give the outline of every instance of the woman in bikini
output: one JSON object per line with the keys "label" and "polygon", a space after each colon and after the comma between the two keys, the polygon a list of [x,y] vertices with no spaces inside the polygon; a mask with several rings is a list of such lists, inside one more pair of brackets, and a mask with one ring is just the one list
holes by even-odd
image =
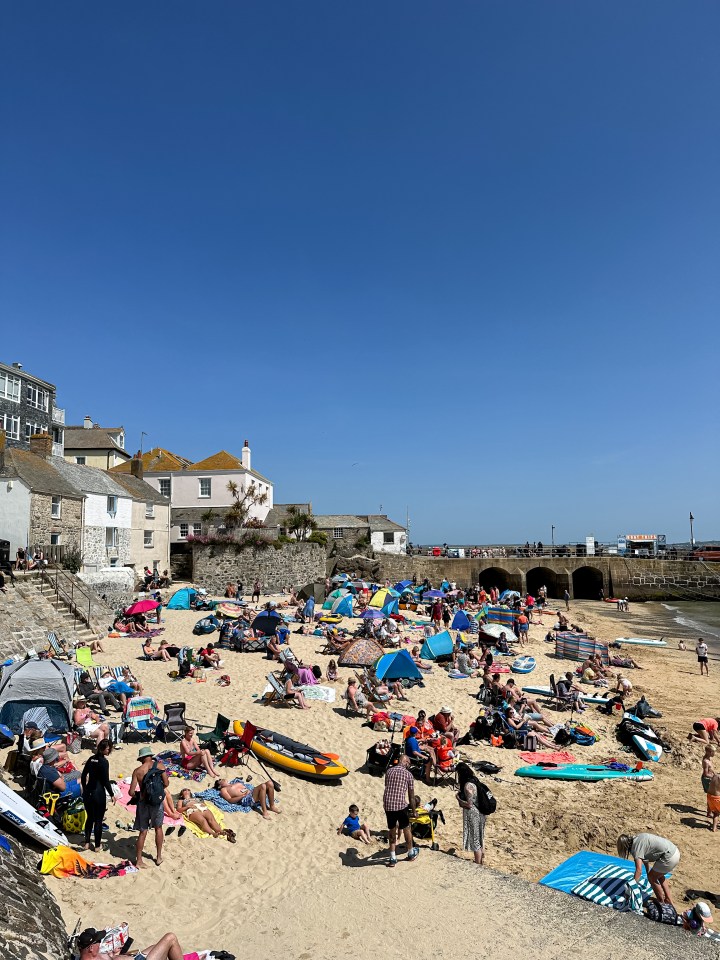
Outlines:
{"label": "woman in bikini", "polygon": [[184,816],[204,832],[216,838],[224,835],[232,844],[237,840],[233,831],[221,827],[208,807],[200,801],[194,798],[189,788],[184,788],[180,793],[176,806],[178,812]]}
{"label": "woman in bikini", "polygon": [[219,775],[215,769],[212,762],[212,757],[208,749],[201,748],[194,735],[195,731],[193,727],[186,727],[183,738],[180,742],[180,751],[182,759],[182,767],[186,770],[192,770],[202,768],[214,778],[218,778]]}

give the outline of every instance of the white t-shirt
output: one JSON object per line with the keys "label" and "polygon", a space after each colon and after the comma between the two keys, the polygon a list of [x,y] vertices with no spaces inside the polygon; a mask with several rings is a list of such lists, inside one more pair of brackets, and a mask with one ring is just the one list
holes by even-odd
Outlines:
{"label": "white t-shirt", "polygon": [[708,653],[708,645],[703,641],[699,641],[696,646],[696,652],[698,657],[707,657]]}

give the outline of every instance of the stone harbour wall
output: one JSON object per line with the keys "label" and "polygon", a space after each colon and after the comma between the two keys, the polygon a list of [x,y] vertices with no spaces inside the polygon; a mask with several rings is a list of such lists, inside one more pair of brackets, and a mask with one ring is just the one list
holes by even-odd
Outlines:
{"label": "stone harbour wall", "polygon": [[51,631],[63,638],[69,635],[66,622],[59,611],[54,608],[48,597],[42,595],[32,583],[18,581],[18,585],[14,588],[7,582],[5,592],[0,592],[0,663],[9,657],[34,649],[38,652],[47,647],[47,635]]}
{"label": "stone harbour wall", "polygon": [[[114,611],[117,607],[124,607],[132,603],[136,576],[134,570],[129,567],[103,568],[97,572],[78,573],[78,578],[85,586],[90,588],[106,606]],[[110,626],[112,621],[108,620],[106,626]]]}
{"label": "stone harbour wall", "polygon": [[263,593],[274,592],[290,587],[300,587],[311,582],[324,581],[326,574],[326,548],[318,544],[301,542],[284,544],[280,550],[270,546],[266,548],[238,548],[234,545],[215,545],[193,544],[193,580],[196,585],[222,595],[228,582],[243,581],[245,593],[249,593],[256,578],[262,585]]}

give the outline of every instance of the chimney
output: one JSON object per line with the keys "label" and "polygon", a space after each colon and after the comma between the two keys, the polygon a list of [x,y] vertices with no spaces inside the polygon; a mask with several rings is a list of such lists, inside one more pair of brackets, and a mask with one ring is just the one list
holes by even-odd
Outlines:
{"label": "chimney", "polygon": [[11,367],[18,369],[18,370],[22,370],[22,364],[19,362],[13,362]]}
{"label": "chimney", "polygon": [[86,429],[91,429],[93,426],[93,422],[91,417],[87,416],[85,416],[83,423],[83,427]]}
{"label": "chimney", "polygon": [[39,433],[31,436],[29,441],[30,445],[30,452],[44,459],[48,459],[52,453],[52,439],[50,435],[46,433]]}
{"label": "chimney", "polygon": [[4,471],[5,463],[6,437],[6,431],[2,428],[0,428],[0,472]]}
{"label": "chimney", "polygon": [[141,480],[143,479],[144,475],[143,464],[142,459],[138,456],[134,456],[130,462],[130,469],[131,475]]}
{"label": "chimney", "polygon": [[248,440],[246,439],[243,446],[242,451],[241,460],[243,468],[249,471],[251,468],[251,452]]}

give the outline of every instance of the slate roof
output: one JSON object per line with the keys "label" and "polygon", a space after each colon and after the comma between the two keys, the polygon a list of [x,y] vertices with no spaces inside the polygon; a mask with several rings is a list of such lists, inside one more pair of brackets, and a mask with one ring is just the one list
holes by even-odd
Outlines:
{"label": "slate roof", "polygon": [[118,444],[107,432],[108,428],[95,427],[88,429],[81,427],[66,427],[64,431],[64,444],[65,450],[86,449],[93,449],[112,450],[130,459],[131,455]]}
{"label": "slate roof", "polygon": [[17,448],[5,448],[5,466],[1,476],[8,478],[16,477],[20,479],[34,492],[55,496],[63,496],[74,499],[83,499],[83,494],[69,479],[59,473],[54,467],[57,458],[46,459],[28,450]]}
{"label": "slate roof", "polygon": [[61,458],[52,457],[49,461],[58,473],[76,488],[85,493],[124,497],[129,497],[126,489],[118,484],[108,473],[97,468],[70,463]]}
{"label": "slate roof", "polygon": [[160,505],[170,506],[170,499],[162,495],[153,487],[143,480],[131,475],[122,474],[118,474],[111,479],[115,482],[120,485],[135,499],[141,501],[154,503]]}
{"label": "slate roof", "polygon": [[346,528],[351,528],[362,529],[368,527],[368,522],[357,515],[319,515],[315,514],[314,518],[319,529]]}
{"label": "slate roof", "polygon": [[386,515],[369,515],[362,517],[367,520],[371,531],[405,531],[405,527],[402,525],[390,520]]}
{"label": "slate roof", "polygon": [[288,518],[288,507],[295,506],[300,513],[312,513],[312,503],[296,503],[294,504],[275,504],[270,510],[264,522],[269,527],[280,525],[281,526],[286,526]]}

